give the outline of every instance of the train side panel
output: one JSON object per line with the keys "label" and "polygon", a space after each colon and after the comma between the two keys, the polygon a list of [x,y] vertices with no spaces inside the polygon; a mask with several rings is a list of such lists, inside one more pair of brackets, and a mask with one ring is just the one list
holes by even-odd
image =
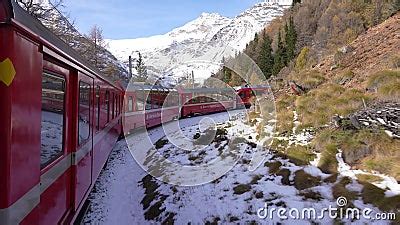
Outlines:
{"label": "train side panel", "polygon": [[[37,192],[39,190],[40,164],[40,120],[41,112],[40,91],[42,62],[41,61],[42,56],[39,50],[39,45],[25,37],[22,33],[16,31],[9,25],[3,23],[0,27],[0,62],[8,67],[12,66],[15,70],[15,77],[12,78],[12,74],[5,74],[6,71],[1,71],[2,81],[0,81],[0,117],[2,120],[0,128],[0,170],[2,174],[0,181],[2,191],[0,193],[0,209],[8,209],[8,219],[13,220],[26,214],[27,210],[12,210],[19,205],[16,201],[23,197],[21,202],[25,201],[25,207],[31,208],[38,203]],[[5,76],[9,76],[5,79],[11,83],[4,83]],[[35,190],[31,191],[33,187]]]}

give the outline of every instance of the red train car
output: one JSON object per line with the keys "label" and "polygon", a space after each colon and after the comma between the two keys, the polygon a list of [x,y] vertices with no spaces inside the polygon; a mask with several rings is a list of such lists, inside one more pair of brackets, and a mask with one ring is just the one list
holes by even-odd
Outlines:
{"label": "red train car", "polygon": [[197,88],[193,89],[179,89],[178,91],[180,96],[181,106],[181,117],[194,116],[192,115],[205,114],[219,112],[230,110],[236,108],[236,103],[235,94],[234,90],[227,88]]}
{"label": "red train car", "polygon": [[173,89],[167,89],[160,86],[155,86],[139,84],[133,84],[128,86],[125,95],[125,104],[124,127],[124,133],[128,133],[134,129],[144,127],[148,128],[160,125],[162,123],[170,121],[179,118],[179,99],[177,91]]}
{"label": "red train car", "polygon": [[68,224],[75,220],[104,164],[113,146],[121,132],[121,118],[123,103],[123,90],[105,79],[66,44],[59,39],[22,9],[15,1],[0,0],[0,117],[2,121],[0,129],[0,224]]}

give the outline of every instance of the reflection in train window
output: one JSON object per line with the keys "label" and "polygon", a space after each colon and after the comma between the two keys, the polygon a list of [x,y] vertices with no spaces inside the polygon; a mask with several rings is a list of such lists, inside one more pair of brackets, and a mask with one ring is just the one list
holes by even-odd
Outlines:
{"label": "reflection in train window", "polygon": [[109,91],[106,91],[105,98],[105,103],[107,115],[107,124],[110,120],[110,95]]}
{"label": "reflection in train window", "polygon": [[142,111],[144,110],[145,100],[144,101],[145,97],[145,93],[142,91],[137,91],[136,94],[136,111]]}
{"label": "reflection in train window", "polygon": [[65,80],[64,78],[46,73],[44,73],[42,79],[42,104],[41,127],[41,152],[40,156],[41,162],[41,169],[52,162],[63,154],[63,138],[64,112],[65,88]]}
{"label": "reflection in train window", "polygon": [[111,107],[112,115],[112,119],[116,118],[115,117],[114,111],[115,107],[115,95],[116,94],[112,93],[112,109]]}
{"label": "reflection in train window", "polygon": [[146,104],[145,109],[148,110],[152,109],[152,101],[151,103],[152,99],[151,92],[147,91],[146,90],[144,95],[146,99]]}
{"label": "reflection in train window", "polygon": [[90,133],[90,91],[91,87],[90,85],[86,83],[81,81],[79,84],[79,106],[78,127],[78,135],[79,145],[80,145],[89,139]]}
{"label": "reflection in train window", "polygon": [[128,101],[128,112],[132,112],[133,110],[133,97],[131,96],[129,96]]}
{"label": "reflection in train window", "polygon": [[96,109],[97,111],[96,116],[97,114],[96,123],[96,129],[99,130],[100,130],[100,109],[101,111],[100,104],[100,86],[97,86],[96,89],[96,99],[97,109]]}

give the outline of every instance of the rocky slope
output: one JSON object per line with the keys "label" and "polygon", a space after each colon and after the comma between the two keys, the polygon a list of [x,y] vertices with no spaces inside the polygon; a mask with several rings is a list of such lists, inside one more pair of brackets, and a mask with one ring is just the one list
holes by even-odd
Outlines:
{"label": "rocky slope", "polygon": [[197,79],[202,80],[208,77],[219,68],[219,64],[223,57],[231,56],[245,48],[247,43],[254,38],[254,34],[260,31],[273,19],[283,14],[283,10],[291,5],[291,0],[283,0],[278,1],[265,1],[257,4],[234,18],[227,18],[215,13],[204,13],[198,18],[166,34],[145,38],[121,40],[109,40],[109,49],[117,58],[126,63],[129,55],[135,55],[135,52],[140,51],[143,55],[151,74],[158,76],[165,74],[172,74],[176,78],[185,76],[193,71]]}
{"label": "rocky slope", "polygon": [[317,67],[321,72],[326,73],[329,78],[336,74],[340,74],[347,70],[351,70],[354,74],[353,78],[346,82],[346,87],[359,87],[361,82],[365,81],[368,76],[377,72],[391,67],[392,56],[400,53],[400,14],[399,12],[382,23],[370,29],[364,34],[361,35],[349,45],[341,47],[336,54],[329,57],[320,63]]}

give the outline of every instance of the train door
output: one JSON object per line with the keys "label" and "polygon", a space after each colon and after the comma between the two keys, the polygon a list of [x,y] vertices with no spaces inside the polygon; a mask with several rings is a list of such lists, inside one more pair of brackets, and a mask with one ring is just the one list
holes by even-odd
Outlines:
{"label": "train door", "polygon": [[50,224],[56,221],[60,221],[67,215],[70,210],[73,210],[71,197],[72,193],[72,173],[70,169],[72,162],[71,156],[72,148],[70,140],[72,132],[71,127],[72,122],[71,117],[72,113],[70,100],[72,91],[71,78],[70,70],[52,63],[46,60],[43,61],[42,84],[42,91],[41,96],[42,100],[41,123],[41,147],[40,158],[41,168],[40,187],[41,191],[39,208],[42,213],[39,218],[38,224]]}
{"label": "train door", "polygon": [[86,195],[87,195],[92,183],[93,147],[93,125],[95,124],[94,119],[94,89],[93,91],[94,83],[94,79],[84,74],[80,73],[78,75],[78,92],[77,101],[78,105],[76,125],[77,127],[77,148],[74,160],[74,163],[76,167],[75,186],[75,209],[78,209],[83,202],[82,201]]}

